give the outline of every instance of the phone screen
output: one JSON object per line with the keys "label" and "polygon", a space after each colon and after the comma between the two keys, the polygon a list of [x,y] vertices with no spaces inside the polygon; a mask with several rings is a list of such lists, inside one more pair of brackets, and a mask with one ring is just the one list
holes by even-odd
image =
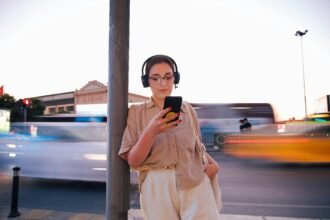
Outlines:
{"label": "phone screen", "polygon": [[[172,110],[165,115],[164,114],[164,118],[174,113],[179,113],[181,109],[182,101],[182,97],[180,96],[166,96],[163,109],[165,109],[170,106],[172,107]],[[178,117],[168,122],[167,123],[178,120],[180,118]]]}

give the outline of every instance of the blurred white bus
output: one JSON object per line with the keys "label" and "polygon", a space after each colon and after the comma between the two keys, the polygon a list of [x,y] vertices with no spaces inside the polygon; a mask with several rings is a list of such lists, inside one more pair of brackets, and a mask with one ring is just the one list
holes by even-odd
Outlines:
{"label": "blurred white bus", "polygon": [[222,147],[225,141],[227,135],[235,133],[240,133],[240,120],[246,118],[251,123],[252,127],[252,131],[255,129],[259,129],[265,126],[275,123],[275,118],[273,108],[271,104],[267,103],[214,103],[210,104],[206,103],[192,103],[197,113],[200,125],[203,141],[208,150],[216,150]]}

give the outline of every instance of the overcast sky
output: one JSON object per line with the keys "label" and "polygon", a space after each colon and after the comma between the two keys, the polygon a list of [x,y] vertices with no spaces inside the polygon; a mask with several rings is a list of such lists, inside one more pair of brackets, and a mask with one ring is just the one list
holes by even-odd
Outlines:
{"label": "overcast sky", "polygon": [[[299,118],[304,116],[304,96],[300,37],[294,35],[297,30],[309,31],[303,38],[304,65],[308,113],[313,113],[315,100],[330,93],[330,1],[325,0],[171,0],[131,0],[130,35],[129,92],[150,96],[150,90],[143,88],[140,80],[142,63],[149,56],[160,53],[169,55],[176,60],[181,77],[179,88],[175,90],[174,95],[181,95],[186,100],[192,102],[269,102],[273,105],[280,120],[294,117]],[[4,91],[17,99],[71,91],[82,88],[88,81],[95,80],[108,84],[108,38],[109,2],[104,0],[0,0],[0,86],[4,84]]]}

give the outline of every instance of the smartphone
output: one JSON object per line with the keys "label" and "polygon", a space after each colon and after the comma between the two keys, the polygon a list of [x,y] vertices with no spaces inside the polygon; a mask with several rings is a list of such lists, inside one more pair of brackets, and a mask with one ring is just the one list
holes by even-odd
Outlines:
{"label": "smartphone", "polygon": [[[164,118],[169,115],[175,113],[179,113],[181,109],[182,101],[182,97],[180,96],[167,96],[166,95],[164,104],[163,109],[165,109],[170,106],[172,107],[171,111],[166,114],[163,118]],[[180,118],[178,117],[168,122],[167,123],[178,120]]]}

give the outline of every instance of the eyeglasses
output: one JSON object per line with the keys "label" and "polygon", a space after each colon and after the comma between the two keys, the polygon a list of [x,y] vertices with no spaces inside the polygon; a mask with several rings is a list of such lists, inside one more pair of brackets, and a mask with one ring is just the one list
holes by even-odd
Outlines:
{"label": "eyeglasses", "polygon": [[162,82],[163,81],[167,83],[168,82],[172,81],[174,77],[173,75],[166,75],[163,77],[159,76],[155,76],[151,77],[151,76],[148,77],[151,81],[156,83],[156,82],[161,84]]}

